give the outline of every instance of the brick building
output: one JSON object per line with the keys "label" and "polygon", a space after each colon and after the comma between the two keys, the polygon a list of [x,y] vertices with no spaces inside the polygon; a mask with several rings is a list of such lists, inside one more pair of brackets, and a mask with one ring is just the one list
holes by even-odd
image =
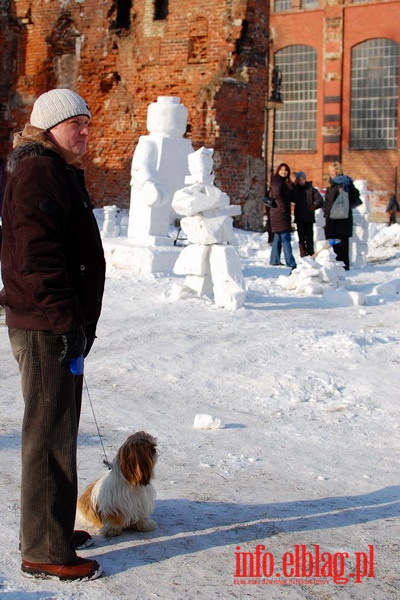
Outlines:
{"label": "brick building", "polygon": [[335,161],[342,162],[346,173],[357,179],[366,179],[370,189],[374,191],[373,208],[384,207],[388,194],[393,193],[399,158],[398,120],[399,100],[399,54],[400,32],[398,25],[400,17],[400,2],[396,0],[271,0],[270,25],[270,61],[281,70],[282,79],[281,88],[283,108],[275,113],[275,166],[280,162],[286,162],[296,170],[303,170],[316,185],[324,187],[328,163]]}
{"label": "brick building", "polygon": [[256,230],[262,226],[262,198],[265,185],[265,162],[263,154],[267,84],[266,58],[268,47],[268,3],[263,0],[205,0],[199,3],[182,0],[68,0],[61,2],[46,0],[0,0],[0,27],[2,33],[0,95],[0,139],[2,155],[9,150],[12,133],[24,126],[36,97],[51,87],[71,87],[86,99],[93,113],[90,149],[84,160],[89,188],[97,205],[116,204],[121,207],[129,207],[131,158],[139,136],[145,134],[147,107],[161,95],[179,96],[188,110],[188,133],[195,149],[203,146],[215,148],[216,183],[231,197],[231,202],[243,205],[243,214],[237,225]]}

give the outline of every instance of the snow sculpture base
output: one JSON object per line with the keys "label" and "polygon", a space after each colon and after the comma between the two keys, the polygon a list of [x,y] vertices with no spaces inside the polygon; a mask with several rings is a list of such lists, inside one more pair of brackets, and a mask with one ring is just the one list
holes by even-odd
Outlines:
{"label": "snow sculpture base", "polygon": [[138,234],[131,240],[133,244],[138,246],[153,247],[167,247],[174,246],[174,240],[167,236],[157,236],[144,234]]}
{"label": "snow sculpture base", "polygon": [[244,307],[246,296],[245,285],[239,256],[235,248],[231,245],[222,245],[216,244],[211,246],[210,251],[210,258],[211,276],[213,284],[214,300],[216,305],[224,309],[234,310]]}
{"label": "snow sculpture base", "polygon": [[138,279],[150,279],[159,273],[166,274],[172,274],[175,263],[181,250],[173,245],[173,240],[171,246],[153,246],[153,247],[138,245],[128,238],[108,238],[103,240],[103,244],[106,260],[108,262],[117,268],[128,271],[132,275]]}
{"label": "snow sculpture base", "polygon": [[200,246],[190,245],[184,248],[176,262],[174,269],[175,274],[186,274],[182,290],[182,294],[189,290],[200,296],[206,296],[213,299],[217,306],[230,310],[235,310],[244,306],[246,297],[245,286],[240,259],[235,248],[231,245],[214,244],[207,246]]}

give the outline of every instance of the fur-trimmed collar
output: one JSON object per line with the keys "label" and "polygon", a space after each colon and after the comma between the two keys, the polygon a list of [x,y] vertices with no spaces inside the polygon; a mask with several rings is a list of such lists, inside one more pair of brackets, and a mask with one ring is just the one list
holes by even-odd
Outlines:
{"label": "fur-trimmed collar", "polygon": [[50,134],[46,131],[27,124],[22,131],[15,134],[13,140],[14,149],[9,156],[7,162],[7,170],[12,173],[23,158],[47,155],[56,155],[62,160],[64,160],[61,154],[57,144]]}

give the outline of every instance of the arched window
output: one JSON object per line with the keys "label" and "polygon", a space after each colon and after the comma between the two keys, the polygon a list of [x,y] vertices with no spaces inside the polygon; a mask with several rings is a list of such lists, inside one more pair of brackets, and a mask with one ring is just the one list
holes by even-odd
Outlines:
{"label": "arched window", "polygon": [[162,20],[166,19],[169,13],[169,5],[168,0],[154,0],[154,20]]}
{"label": "arched window", "polygon": [[314,48],[304,45],[293,45],[278,51],[275,55],[275,66],[279,67],[282,73],[281,94],[284,103],[283,110],[276,111],[275,136],[275,149],[281,151],[315,150],[316,146],[317,89],[317,53]]}
{"label": "arched window", "polygon": [[368,40],[352,48],[351,95],[351,119],[350,148],[355,149],[397,149],[398,97],[398,44],[391,40],[383,38],[377,38]]}
{"label": "arched window", "polygon": [[132,6],[132,0],[118,0],[114,2],[110,10],[111,15],[116,9],[116,16],[115,20],[111,23],[111,28],[117,30],[117,32],[121,30],[129,30],[131,25],[131,16],[130,14]]}

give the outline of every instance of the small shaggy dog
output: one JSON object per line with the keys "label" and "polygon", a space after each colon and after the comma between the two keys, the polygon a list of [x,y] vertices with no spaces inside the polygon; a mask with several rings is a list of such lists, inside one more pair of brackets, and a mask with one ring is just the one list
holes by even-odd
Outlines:
{"label": "small shaggy dog", "polygon": [[96,481],[88,485],[78,500],[78,514],[83,520],[99,529],[101,533],[107,537],[119,536],[125,528],[140,531],[151,531],[157,528],[157,523],[149,518],[154,509],[155,490],[150,481],[153,477],[154,467],[157,460],[156,439],[146,432],[140,431],[130,436],[120,448],[111,465],[111,469]]}

